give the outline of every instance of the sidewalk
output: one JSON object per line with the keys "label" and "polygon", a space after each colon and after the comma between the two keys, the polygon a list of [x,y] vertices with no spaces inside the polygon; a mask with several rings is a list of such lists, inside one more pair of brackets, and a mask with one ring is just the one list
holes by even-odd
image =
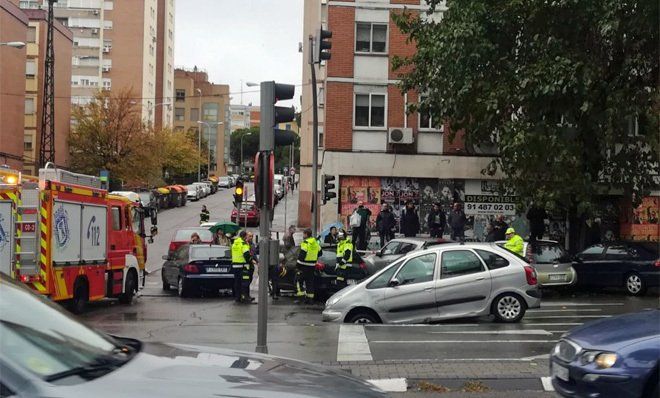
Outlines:
{"label": "sidewalk", "polygon": [[400,378],[424,380],[437,379],[516,379],[539,378],[548,376],[548,360],[543,359],[524,361],[503,360],[486,361],[454,360],[367,361],[345,362],[323,362],[322,365],[349,372],[353,375],[368,379],[377,379]]}

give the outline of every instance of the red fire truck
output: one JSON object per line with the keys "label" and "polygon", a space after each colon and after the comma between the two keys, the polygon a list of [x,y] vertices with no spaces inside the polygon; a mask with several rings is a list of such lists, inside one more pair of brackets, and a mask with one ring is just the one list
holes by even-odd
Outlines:
{"label": "red fire truck", "polygon": [[[0,271],[25,283],[36,291],[56,301],[65,301],[75,313],[82,311],[87,302],[107,298],[117,298],[124,303],[130,303],[139,289],[144,286],[144,272],[147,255],[146,240],[152,241],[152,237],[157,233],[157,212],[121,196],[110,195],[102,188],[99,178],[69,172],[61,169],[47,168],[40,170],[38,179],[23,176],[18,172],[10,170],[0,170]],[[145,229],[146,217],[151,217],[150,236]]]}

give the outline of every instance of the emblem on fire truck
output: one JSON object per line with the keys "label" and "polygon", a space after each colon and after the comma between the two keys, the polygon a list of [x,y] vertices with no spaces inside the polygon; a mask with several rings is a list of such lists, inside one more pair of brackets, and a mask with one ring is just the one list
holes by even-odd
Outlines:
{"label": "emblem on fire truck", "polygon": [[56,211],[54,216],[55,220],[55,232],[56,242],[59,248],[67,247],[71,239],[71,235],[69,227],[69,217],[68,212],[64,209],[63,205],[61,205]]}

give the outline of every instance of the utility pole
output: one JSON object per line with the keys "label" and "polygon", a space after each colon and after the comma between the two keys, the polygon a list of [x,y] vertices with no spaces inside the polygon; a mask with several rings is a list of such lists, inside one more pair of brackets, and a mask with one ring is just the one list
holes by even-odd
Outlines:
{"label": "utility pole", "polygon": [[317,84],[315,64],[320,64],[322,61],[331,59],[331,53],[328,51],[331,47],[331,43],[326,40],[332,37],[332,32],[327,30],[319,29],[316,38],[310,34],[309,39],[309,63],[311,68],[313,112],[313,136],[312,181],[311,203],[312,219],[312,236],[316,237],[318,233],[318,152],[319,148],[318,135],[318,109]]}
{"label": "utility pole", "polygon": [[54,19],[53,10],[54,4],[59,0],[48,0],[47,31],[46,49],[44,75],[44,83],[42,107],[41,134],[40,139],[39,162],[39,167],[43,167],[49,162],[55,163],[55,98],[54,65],[55,61],[53,36],[54,34]]}

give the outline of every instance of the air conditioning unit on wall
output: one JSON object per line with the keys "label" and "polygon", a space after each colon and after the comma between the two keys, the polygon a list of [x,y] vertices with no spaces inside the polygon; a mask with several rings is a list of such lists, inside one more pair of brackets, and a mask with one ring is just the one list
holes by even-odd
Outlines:
{"label": "air conditioning unit on wall", "polygon": [[414,143],[414,138],[412,128],[404,128],[396,127],[394,128],[390,128],[388,132],[388,144],[410,144]]}

